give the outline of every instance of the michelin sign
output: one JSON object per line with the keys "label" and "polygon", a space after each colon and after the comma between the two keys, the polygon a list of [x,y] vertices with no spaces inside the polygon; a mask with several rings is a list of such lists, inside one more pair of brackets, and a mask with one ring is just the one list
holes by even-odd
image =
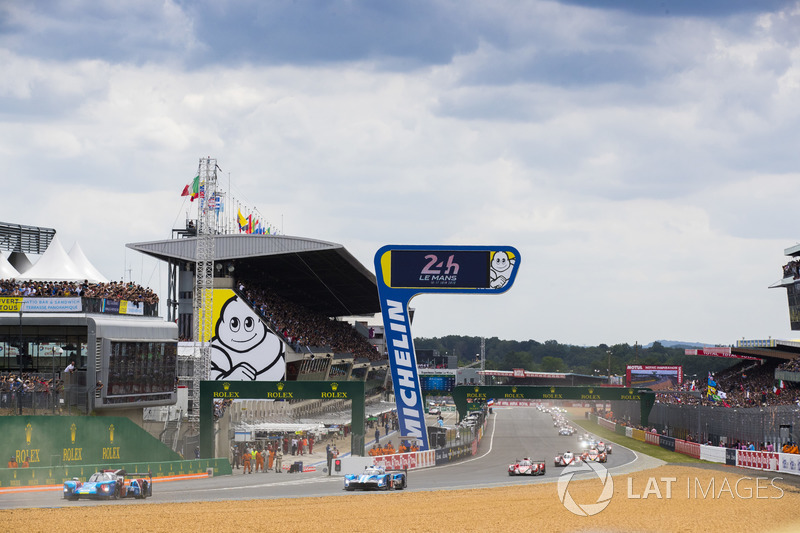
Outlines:
{"label": "michelin sign", "polygon": [[375,255],[375,268],[397,408],[398,418],[402,438],[416,439],[422,451],[428,449],[424,402],[418,376],[408,309],[409,301],[419,293],[447,293],[498,294],[507,291],[512,285],[520,264],[520,254],[515,248],[506,246],[395,246],[383,246]]}

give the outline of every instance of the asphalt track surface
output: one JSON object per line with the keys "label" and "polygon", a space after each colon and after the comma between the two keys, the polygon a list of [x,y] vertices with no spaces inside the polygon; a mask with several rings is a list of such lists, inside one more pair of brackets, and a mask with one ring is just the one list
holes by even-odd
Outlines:
{"label": "asphalt track surface", "polygon": [[[567,450],[578,451],[578,433],[573,436],[559,436],[550,415],[529,407],[496,408],[490,417],[477,455],[454,463],[425,469],[408,471],[408,491],[429,491],[497,487],[522,484],[555,482],[563,469],[554,466],[554,456]],[[360,493],[344,491],[342,477],[329,477],[319,468],[317,472],[308,472],[300,474],[261,474],[224,476],[182,481],[154,483],[152,498],[145,500],[130,499],[103,501],[81,499],[75,502],[63,500],[60,491],[4,494],[0,499],[0,509],[31,508],[47,508],[104,505],[145,505],[151,503],[167,503],[313,497],[322,497]],[[508,476],[508,465],[516,459],[527,456],[533,459],[544,459],[546,463],[546,476]],[[612,473],[617,469],[629,469],[642,460],[633,452],[615,444],[605,466]]]}

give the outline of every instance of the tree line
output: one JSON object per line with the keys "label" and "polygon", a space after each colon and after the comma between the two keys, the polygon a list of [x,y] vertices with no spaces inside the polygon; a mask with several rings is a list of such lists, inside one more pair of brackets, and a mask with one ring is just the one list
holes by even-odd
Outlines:
{"label": "tree line", "polygon": [[[532,340],[522,341],[504,340],[494,337],[485,339],[486,369],[501,370],[525,369],[529,371],[550,372],[570,372],[588,375],[607,374],[609,367],[612,375],[625,375],[626,365],[682,365],[685,381],[696,379],[705,381],[708,372],[718,372],[735,364],[740,360],[703,356],[689,356],[684,354],[684,347],[667,347],[656,341],[646,348],[641,345],[622,344],[590,346],[577,346],[559,343],[553,339],[542,342]],[[415,350],[438,350],[440,355],[456,355],[461,367],[474,362],[481,349],[481,337],[451,335],[443,337],[415,338]]]}

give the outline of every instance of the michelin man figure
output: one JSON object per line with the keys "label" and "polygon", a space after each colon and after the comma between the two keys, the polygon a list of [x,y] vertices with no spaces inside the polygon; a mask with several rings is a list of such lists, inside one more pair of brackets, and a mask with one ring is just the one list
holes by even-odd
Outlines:
{"label": "michelin man figure", "polygon": [[224,302],[215,328],[216,334],[212,339],[212,349],[210,373],[210,379],[277,381],[284,379],[286,370],[284,345],[278,336],[270,332],[251,307],[241,300],[237,295]]}
{"label": "michelin man figure", "polygon": [[495,289],[504,287],[509,280],[513,271],[515,263],[515,257],[509,257],[508,253],[504,251],[498,251],[493,253],[490,269],[490,287]]}

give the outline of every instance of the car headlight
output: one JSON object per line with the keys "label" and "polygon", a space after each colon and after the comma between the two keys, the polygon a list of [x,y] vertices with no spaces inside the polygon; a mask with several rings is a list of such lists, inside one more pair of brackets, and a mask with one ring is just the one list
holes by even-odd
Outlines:
{"label": "car headlight", "polygon": [[345,478],[344,483],[344,484],[346,487],[349,486],[350,483],[350,479]]}
{"label": "car headlight", "polygon": [[108,485],[103,485],[102,487],[101,485],[101,490],[108,492],[110,490],[110,486]]}

